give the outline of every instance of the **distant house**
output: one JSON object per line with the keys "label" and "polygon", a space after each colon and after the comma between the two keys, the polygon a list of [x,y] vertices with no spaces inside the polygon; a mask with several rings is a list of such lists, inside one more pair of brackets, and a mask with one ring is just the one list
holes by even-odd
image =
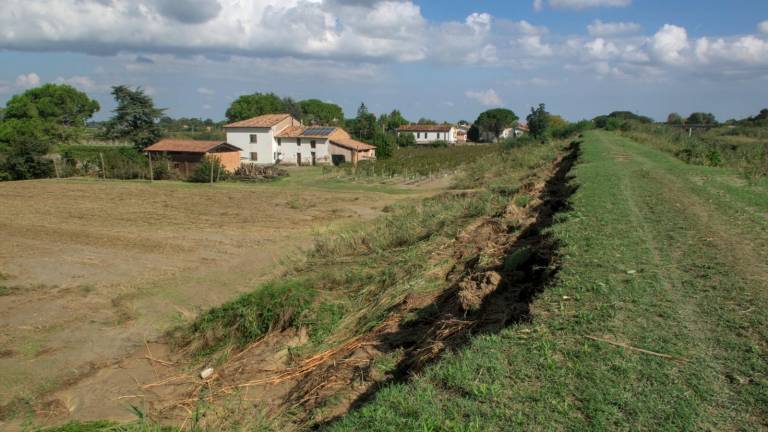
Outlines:
{"label": "distant house", "polygon": [[227,140],[243,149],[240,155],[242,162],[269,165],[277,163],[301,165],[336,164],[347,162],[355,164],[360,160],[375,159],[375,147],[371,145],[352,139],[348,133],[339,127],[311,126],[304,126],[289,114],[269,114],[229,124],[224,126],[227,136]]}
{"label": "distant house", "polygon": [[407,133],[413,134],[417,144],[429,144],[438,141],[445,141],[451,144],[457,143],[457,128],[453,125],[438,125],[416,124],[400,126],[397,130],[398,136]]}
{"label": "distant house", "polygon": [[481,141],[486,142],[491,142],[502,141],[508,139],[512,137],[520,137],[525,134],[528,133],[528,129],[527,125],[521,125],[519,124],[509,128],[505,128],[500,134],[497,140],[494,134],[490,131],[486,131],[481,133]]}
{"label": "distant house", "polygon": [[167,157],[172,168],[184,176],[188,176],[205,158],[214,158],[219,160],[227,171],[232,171],[240,166],[240,148],[226,142],[218,141],[205,141],[165,139],[145,148],[144,152],[156,160],[161,156]]}

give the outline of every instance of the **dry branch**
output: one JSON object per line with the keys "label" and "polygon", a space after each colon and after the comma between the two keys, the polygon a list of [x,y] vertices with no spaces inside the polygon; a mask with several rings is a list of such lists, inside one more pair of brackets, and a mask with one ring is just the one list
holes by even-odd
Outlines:
{"label": "dry branch", "polygon": [[622,343],[609,340],[592,336],[584,336],[587,338],[596,341],[602,342],[634,351],[662,358],[679,362],[686,362],[686,359],[680,358],[666,354],[656,352],[639,348]]}

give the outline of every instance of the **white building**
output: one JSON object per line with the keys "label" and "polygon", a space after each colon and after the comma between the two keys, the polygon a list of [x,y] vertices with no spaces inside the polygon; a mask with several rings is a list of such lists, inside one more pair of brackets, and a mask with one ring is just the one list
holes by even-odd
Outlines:
{"label": "white building", "polygon": [[227,136],[227,142],[242,149],[241,158],[242,162],[269,165],[277,163],[301,165],[338,164],[350,162],[356,165],[357,161],[375,158],[375,147],[355,140],[345,131],[339,127],[304,126],[289,114],[269,114],[229,124],[224,126]]}
{"label": "white building", "polygon": [[397,130],[398,136],[407,133],[413,134],[417,144],[429,144],[438,141],[444,141],[450,144],[457,144],[457,128],[453,125],[437,125],[415,124],[401,126]]}
{"label": "white building", "polygon": [[[498,141],[502,141],[514,137],[518,138],[528,132],[528,129],[526,125],[516,125],[516,126],[504,129],[498,138]],[[482,133],[481,134],[481,142],[497,142],[496,138],[492,132],[487,131]]]}

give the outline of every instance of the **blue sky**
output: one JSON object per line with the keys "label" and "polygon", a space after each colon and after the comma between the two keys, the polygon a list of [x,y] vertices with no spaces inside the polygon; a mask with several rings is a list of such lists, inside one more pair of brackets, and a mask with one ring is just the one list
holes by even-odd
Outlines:
{"label": "blue sky", "polygon": [[0,25],[0,103],[27,88],[46,82],[68,83],[85,91],[103,105],[98,119],[109,117],[112,106],[109,87],[120,84],[144,87],[170,115],[223,119],[226,108],[237,95],[255,92],[273,92],[298,99],[315,98],[339,103],[350,116],[363,101],[376,113],[398,108],[409,118],[428,117],[443,121],[472,120],[484,109],[504,106],[524,116],[530,107],[543,101],[551,111],[574,120],[616,110],[630,110],[662,119],[670,112],[712,111],[721,119],[749,116],[768,105],[768,0],[497,0],[55,0],[8,0]]}

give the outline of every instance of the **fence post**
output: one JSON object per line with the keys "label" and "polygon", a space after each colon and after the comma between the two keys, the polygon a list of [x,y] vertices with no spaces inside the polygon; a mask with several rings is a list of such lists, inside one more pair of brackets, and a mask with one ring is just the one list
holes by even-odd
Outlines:
{"label": "fence post", "polygon": [[101,151],[100,154],[99,152],[102,167],[102,171],[103,179],[106,180],[106,174],[107,176],[106,169],[103,154]]}
{"label": "fence post", "polygon": [[152,154],[151,152],[147,152],[149,160],[149,177],[150,183],[152,183],[154,179],[153,178],[154,172],[153,174],[152,158]]}

